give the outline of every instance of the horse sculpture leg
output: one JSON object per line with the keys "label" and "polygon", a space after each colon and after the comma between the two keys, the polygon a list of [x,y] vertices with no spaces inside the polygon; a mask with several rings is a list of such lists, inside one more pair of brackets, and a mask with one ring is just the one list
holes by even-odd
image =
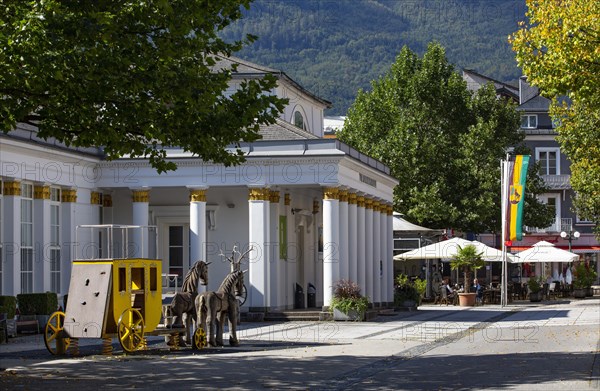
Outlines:
{"label": "horse sculpture leg", "polygon": [[216,339],[217,346],[223,346],[223,340],[224,326],[226,314],[226,312],[222,311],[218,314],[217,324]]}
{"label": "horse sculpture leg", "polygon": [[228,312],[229,324],[229,334],[230,332],[229,342],[230,346],[239,346],[239,341],[237,338],[236,331],[238,319],[238,309],[239,311],[237,299],[233,299],[235,300],[230,300]]}

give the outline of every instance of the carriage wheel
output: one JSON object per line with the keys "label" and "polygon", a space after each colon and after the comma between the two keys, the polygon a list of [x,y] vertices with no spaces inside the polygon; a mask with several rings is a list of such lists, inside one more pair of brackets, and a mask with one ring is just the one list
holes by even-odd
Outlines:
{"label": "carriage wheel", "polygon": [[237,296],[236,297],[239,303],[240,307],[246,302],[247,296],[247,289],[245,284],[243,284],[243,287],[241,295]]}
{"label": "carriage wheel", "polygon": [[66,351],[70,344],[70,338],[64,337],[64,326],[65,312],[57,311],[51,315],[44,329],[44,342],[49,352],[54,355],[62,355],[66,353]]}
{"label": "carriage wheel", "polygon": [[143,346],[144,338],[143,334],[144,332],[144,321],[141,313],[137,309],[127,308],[121,315],[118,322],[118,336],[120,344],[124,351],[131,352],[137,350]]}
{"label": "carriage wheel", "polygon": [[199,350],[207,346],[207,341],[206,334],[203,328],[201,327],[197,327],[196,331],[195,331],[193,336],[192,347],[197,350]]}

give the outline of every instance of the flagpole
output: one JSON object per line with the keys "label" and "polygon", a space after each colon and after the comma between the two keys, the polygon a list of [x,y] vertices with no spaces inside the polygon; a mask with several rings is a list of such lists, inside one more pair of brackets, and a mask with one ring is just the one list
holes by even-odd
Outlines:
{"label": "flagpole", "polygon": [[502,250],[502,264],[501,287],[501,307],[507,306],[507,255],[506,238],[507,234],[506,229],[507,222],[506,221],[508,202],[508,166],[509,154],[507,153],[506,160],[501,160],[501,211],[502,215],[501,218],[502,228],[501,232]]}

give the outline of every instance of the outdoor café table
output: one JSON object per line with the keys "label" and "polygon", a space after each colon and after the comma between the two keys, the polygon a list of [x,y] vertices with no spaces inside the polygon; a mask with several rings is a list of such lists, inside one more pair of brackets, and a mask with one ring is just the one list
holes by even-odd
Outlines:
{"label": "outdoor caf\u00e9 table", "polygon": [[498,304],[500,301],[500,294],[501,290],[497,288],[489,288],[484,291],[484,303]]}

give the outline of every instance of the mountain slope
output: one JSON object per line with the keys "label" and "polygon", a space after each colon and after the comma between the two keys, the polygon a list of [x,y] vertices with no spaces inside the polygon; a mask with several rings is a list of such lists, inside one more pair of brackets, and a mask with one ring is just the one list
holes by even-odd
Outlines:
{"label": "mountain slope", "polygon": [[507,41],[507,36],[517,28],[517,22],[523,19],[526,8],[523,0],[458,0],[452,1],[422,0],[256,0],[242,20],[229,27],[224,36],[229,39],[238,38],[247,33],[260,37],[255,43],[237,54],[245,59],[282,70],[308,89],[333,103],[334,107],[328,111],[327,115],[344,115],[359,89],[368,89],[370,81],[377,78],[389,68],[402,47],[406,45],[418,53],[423,53],[431,40],[439,41],[446,49],[448,58],[459,68],[470,68],[502,81],[514,81],[521,75]]}

